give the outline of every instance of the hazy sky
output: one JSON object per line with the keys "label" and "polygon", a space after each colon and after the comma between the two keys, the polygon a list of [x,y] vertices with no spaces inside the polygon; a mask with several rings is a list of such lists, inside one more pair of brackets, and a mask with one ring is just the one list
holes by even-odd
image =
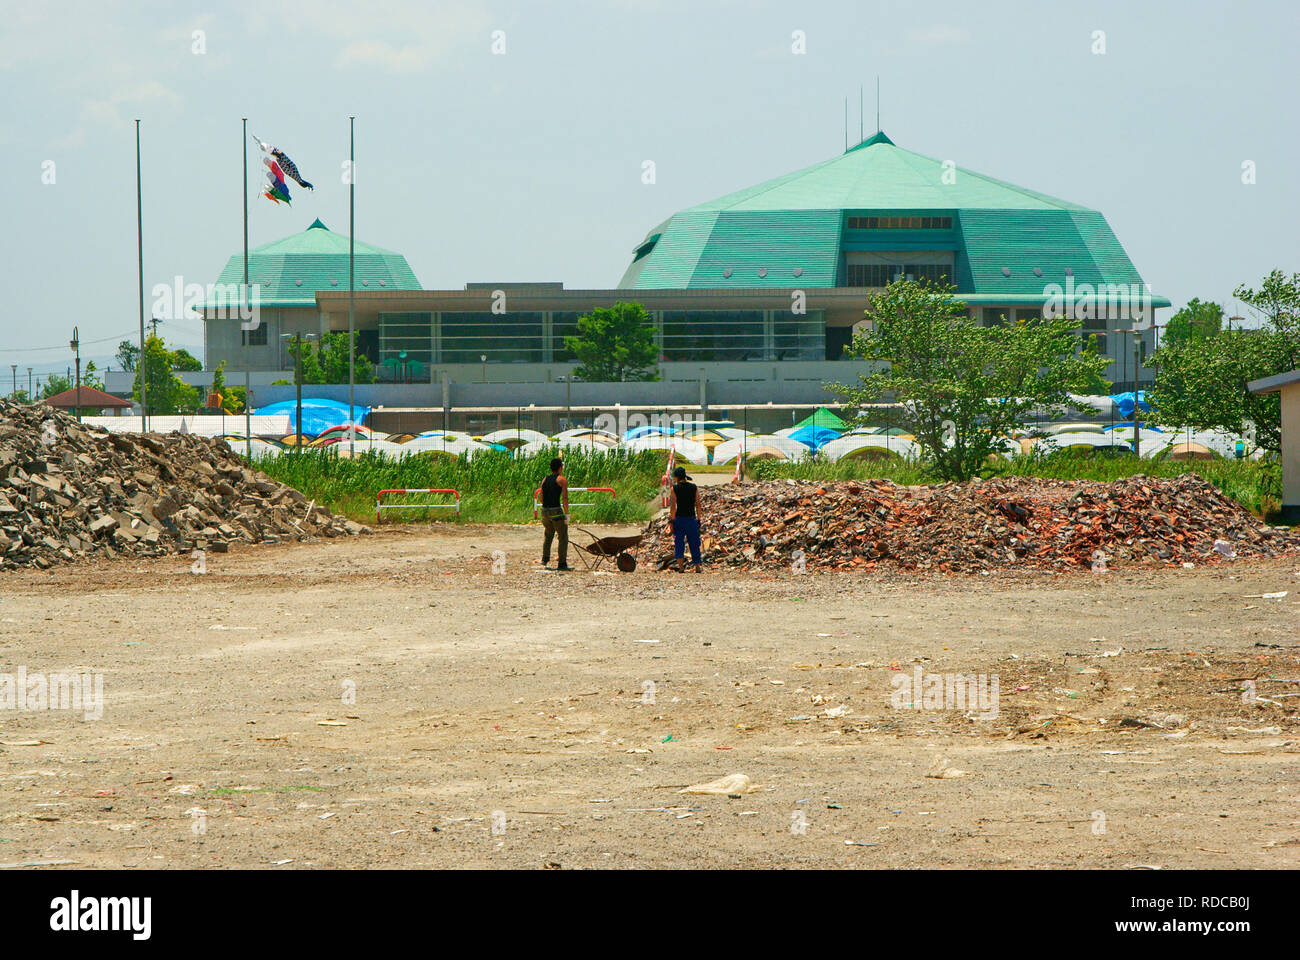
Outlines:
{"label": "hazy sky", "polygon": [[[1194,295],[1231,304],[1231,290],[1276,268],[1300,271],[1300,3],[1278,2],[850,2],[718,0],[597,0],[586,2],[343,0],[135,3],[0,0],[0,196],[3,200],[0,258],[9,295],[0,327],[0,388],[8,389],[10,365],[66,365],[71,327],[79,325],[85,356],[107,355],[137,327],[134,118],[142,119],[146,290],[159,281],[212,282],[241,238],[241,116],[253,132],[286,150],[317,189],[295,189],[292,209],[250,199],[251,246],[303,230],[316,216],[340,233],[347,229],[347,116],[357,115],[357,238],[404,253],[425,288],[459,288],[467,281],[562,281],[570,287],[613,287],[647,229],[682,208],[837,155],[843,148],[843,98],[851,95],[851,141],[857,141],[857,89],[867,85],[867,133],[874,131],[874,77],[882,76],[882,128],[900,146],[1103,211],[1145,280],[1179,306]],[[197,321],[164,325],[169,343],[202,344]],[[262,178],[258,153],[250,149],[250,192]],[[642,184],[644,160],[656,163],[656,183]],[[806,54],[791,52],[796,29],[806,35]],[[493,31],[504,31],[505,54],[493,54]],[[1242,183],[1244,162],[1253,161],[1256,183]],[[207,50],[194,53],[196,29]]]}

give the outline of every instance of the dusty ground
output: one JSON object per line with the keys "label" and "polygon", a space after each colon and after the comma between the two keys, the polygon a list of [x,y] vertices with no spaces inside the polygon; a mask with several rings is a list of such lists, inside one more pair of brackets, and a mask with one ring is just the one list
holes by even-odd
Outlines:
{"label": "dusty ground", "polygon": [[[0,710],[0,864],[65,861],[84,867],[461,867],[884,866],[1293,867],[1300,863],[1299,560],[1071,577],[957,577],[945,581],[813,574],[560,574],[538,571],[535,528],[410,527],[345,542],[253,547],[207,558],[207,574],[190,574],[191,559],[112,562],[0,576],[0,672],[96,671],[104,675],[103,719],[86,721],[79,712]],[[967,711],[893,709],[891,680],[923,671],[998,676],[998,717],[977,720]],[[744,772],[758,789],[740,798],[679,795],[681,787]],[[504,551],[506,573],[492,573],[492,550]],[[942,761],[966,776],[931,777]],[[1254,703],[1240,691],[1254,679]],[[1251,596],[1287,590],[1282,600]]]}

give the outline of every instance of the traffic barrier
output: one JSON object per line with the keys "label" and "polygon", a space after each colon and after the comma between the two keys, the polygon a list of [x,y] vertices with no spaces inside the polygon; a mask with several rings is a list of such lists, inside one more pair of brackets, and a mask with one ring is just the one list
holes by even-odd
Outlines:
{"label": "traffic barrier", "polygon": [[[614,488],[602,487],[569,487],[569,493],[586,492],[608,492],[613,500],[617,497]],[[533,493],[534,507],[534,519],[538,519],[540,504],[541,487],[537,487]],[[570,502],[570,508],[590,506],[597,505],[593,502],[583,503],[578,503]]]}
{"label": "traffic barrier", "polygon": [[[376,495],[376,521],[379,522],[382,518],[381,510],[388,509],[420,508],[429,509],[454,509],[459,516],[460,510],[460,495],[458,490],[454,488],[413,488],[411,489],[387,489],[379,491]],[[382,497],[391,494],[452,494],[455,498],[454,503],[412,503],[382,504]]]}

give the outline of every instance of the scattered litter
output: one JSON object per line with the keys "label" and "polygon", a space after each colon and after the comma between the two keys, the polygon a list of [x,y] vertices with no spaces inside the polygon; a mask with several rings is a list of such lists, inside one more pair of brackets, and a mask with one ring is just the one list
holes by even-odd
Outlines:
{"label": "scattered litter", "polygon": [[732,795],[742,795],[757,790],[746,774],[735,773],[710,782],[687,787],[678,792],[683,794],[712,795],[725,796]]}
{"label": "scattered litter", "polygon": [[324,720],[320,721],[317,721],[317,725],[328,726],[345,726],[348,724],[344,721],[332,720]]}
{"label": "scattered litter", "polygon": [[880,845],[877,843],[865,843],[852,840],[845,840],[844,844],[848,846],[869,847],[874,847]]}
{"label": "scattered litter", "polygon": [[949,766],[949,761],[945,758],[936,758],[934,763],[925,775],[927,778],[940,779],[954,779],[969,776],[969,771],[962,770]]}

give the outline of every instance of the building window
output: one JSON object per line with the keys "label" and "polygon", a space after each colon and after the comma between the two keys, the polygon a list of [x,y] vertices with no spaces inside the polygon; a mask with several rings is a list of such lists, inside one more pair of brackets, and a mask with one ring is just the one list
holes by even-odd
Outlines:
{"label": "building window", "polygon": [[441,363],[479,363],[482,356],[486,356],[488,362],[543,363],[543,338],[544,316],[541,312],[504,314],[478,313],[441,313],[440,318]]}
{"label": "building window", "polygon": [[987,327],[1000,326],[1006,325],[1012,313],[1012,309],[1005,307],[992,307],[983,309],[983,325]]}
{"label": "building window", "polygon": [[952,266],[947,264],[920,264],[902,265],[873,263],[867,264],[849,263],[847,267],[847,287],[883,287],[897,279],[908,276],[919,282],[952,284]]}
{"label": "building window", "polygon": [[380,313],[378,319],[377,341],[378,355],[374,362],[379,365],[382,376],[386,379],[410,378],[414,376],[422,379],[423,369],[433,362],[433,350],[431,313]]}
{"label": "building window", "polygon": [[665,311],[663,315],[663,357],[669,361],[737,361],[765,359],[764,334],[764,315],[762,311]]}
{"label": "building window", "polygon": [[878,229],[899,230],[952,230],[952,216],[935,217],[931,216],[899,216],[877,217],[852,216],[847,218],[847,228],[851,230],[874,230]]}
{"label": "building window", "polygon": [[256,327],[250,330],[241,328],[242,336],[242,342],[244,346],[265,346],[268,342],[268,323],[263,319]]}

